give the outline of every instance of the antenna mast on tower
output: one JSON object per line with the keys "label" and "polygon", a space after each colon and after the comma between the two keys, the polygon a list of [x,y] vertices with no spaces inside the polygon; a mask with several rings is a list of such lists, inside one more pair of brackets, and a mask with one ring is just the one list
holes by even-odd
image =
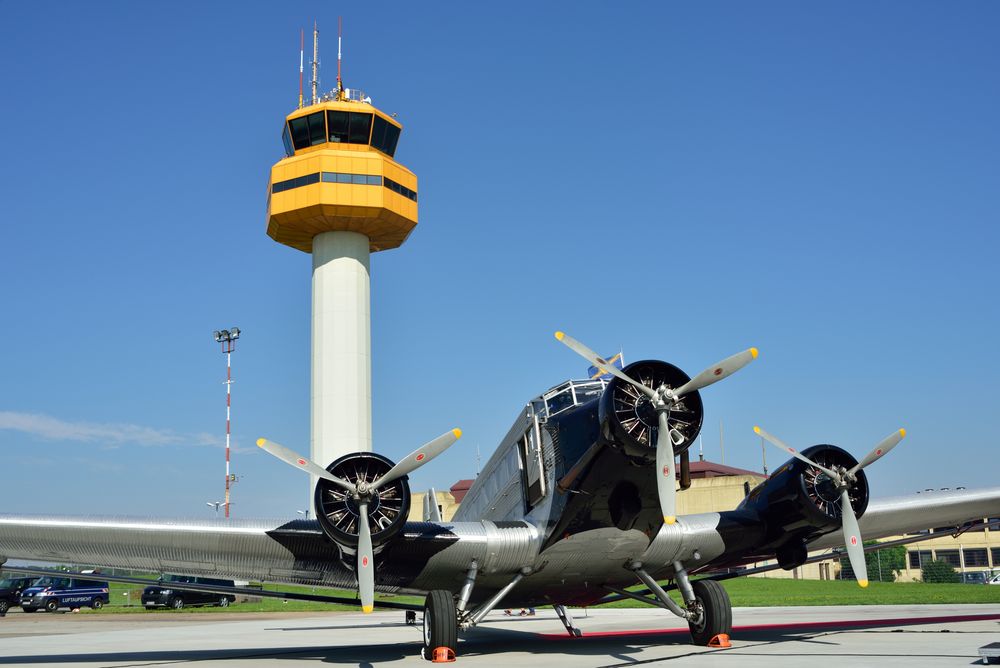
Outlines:
{"label": "antenna mast on tower", "polygon": [[316,23],[314,21],[314,31],[313,35],[314,39],[313,48],[312,72],[311,91],[311,104],[317,104],[318,100],[318,96],[317,92],[318,88],[318,70],[319,66],[318,55],[318,49],[319,31]]}
{"label": "antenna mast on tower", "polygon": [[301,110],[303,106],[303,86],[304,64],[304,28],[300,32],[300,84],[298,106]]}
{"label": "antenna mast on tower", "polygon": [[338,44],[337,67],[337,85],[338,99],[342,99],[342,95],[343,89],[341,73],[342,49],[341,51],[342,33],[342,17],[338,17]]}

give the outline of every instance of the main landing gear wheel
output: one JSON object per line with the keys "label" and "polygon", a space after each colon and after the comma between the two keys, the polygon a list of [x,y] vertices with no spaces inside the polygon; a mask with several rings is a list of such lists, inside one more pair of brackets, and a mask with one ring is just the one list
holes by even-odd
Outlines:
{"label": "main landing gear wheel", "polygon": [[721,584],[712,580],[697,580],[692,583],[692,588],[701,610],[701,617],[688,623],[694,644],[705,646],[717,635],[722,634],[730,635],[732,631],[732,608],[730,600],[726,591]]}
{"label": "main landing gear wheel", "polygon": [[451,592],[443,590],[433,590],[427,595],[424,606],[423,627],[424,642],[422,653],[425,659],[432,660],[434,650],[442,647],[450,649],[453,653],[457,652],[457,619],[455,602]]}

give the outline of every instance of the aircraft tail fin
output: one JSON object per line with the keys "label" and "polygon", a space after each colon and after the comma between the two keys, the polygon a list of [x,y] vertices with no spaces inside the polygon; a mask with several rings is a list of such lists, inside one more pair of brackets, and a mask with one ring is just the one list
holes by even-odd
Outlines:
{"label": "aircraft tail fin", "polygon": [[441,514],[437,502],[436,492],[434,488],[430,488],[424,498],[423,513],[423,517],[424,521],[435,522],[442,522]]}

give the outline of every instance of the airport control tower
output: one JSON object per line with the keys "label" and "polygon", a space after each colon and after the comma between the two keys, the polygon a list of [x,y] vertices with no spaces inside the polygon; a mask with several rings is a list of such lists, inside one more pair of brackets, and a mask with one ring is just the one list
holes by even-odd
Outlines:
{"label": "airport control tower", "polygon": [[300,57],[300,106],[285,119],[282,135],[286,156],[272,167],[267,204],[267,234],[278,242],[312,255],[311,459],[324,467],[346,453],[372,450],[371,405],[370,253],[400,247],[417,224],[417,180],[415,174],[394,159],[402,125],[372,105],[371,99],[362,92],[344,87],[341,79],[339,45],[337,88],[329,94],[318,95],[318,32],[314,29],[311,98],[303,101],[301,81],[302,62]]}

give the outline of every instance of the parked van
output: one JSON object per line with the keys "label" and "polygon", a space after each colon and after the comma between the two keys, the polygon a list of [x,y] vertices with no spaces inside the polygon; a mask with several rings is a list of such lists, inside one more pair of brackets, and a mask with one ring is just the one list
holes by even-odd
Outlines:
{"label": "parked van", "polygon": [[54,576],[48,576],[39,579],[30,587],[22,591],[20,604],[24,612],[34,612],[40,609],[53,612],[61,608],[77,608],[88,606],[97,610],[109,602],[109,585],[106,581]]}
{"label": "parked van", "polygon": [[29,576],[27,577],[15,577],[0,579],[0,617],[4,617],[9,608],[20,604],[21,596],[23,590],[31,586],[37,578],[37,576]]}
{"label": "parked van", "polygon": [[159,607],[167,607],[175,609],[180,609],[186,606],[211,605],[226,607],[236,600],[235,594],[228,594],[176,589],[171,587],[171,583],[184,584],[201,584],[224,587],[234,587],[234,581],[202,577],[174,575],[165,575],[157,585],[145,587],[141,600],[143,605],[148,609]]}

